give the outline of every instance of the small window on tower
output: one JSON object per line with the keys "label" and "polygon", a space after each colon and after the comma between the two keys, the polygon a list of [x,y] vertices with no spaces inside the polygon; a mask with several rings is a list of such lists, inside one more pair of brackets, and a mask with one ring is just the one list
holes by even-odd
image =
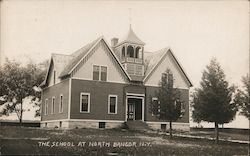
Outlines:
{"label": "small window on tower", "polygon": [[122,50],[122,58],[126,57],[125,56],[125,47],[123,47]]}
{"label": "small window on tower", "polygon": [[134,55],[134,48],[132,46],[128,46],[127,51],[127,56],[132,57],[133,59]]}
{"label": "small window on tower", "polygon": [[135,58],[140,58],[140,55],[139,55],[141,47],[137,47],[136,50],[135,54]]}

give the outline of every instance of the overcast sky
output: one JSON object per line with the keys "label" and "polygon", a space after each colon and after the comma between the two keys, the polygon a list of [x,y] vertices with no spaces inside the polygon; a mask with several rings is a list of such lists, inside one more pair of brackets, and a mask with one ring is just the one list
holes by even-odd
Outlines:
{"label": "overcast sky", "polygon": [[52,53],[70,54],[95,39],[103,35],[108,42],[113,37],[121,38],[126,34],[129,28],[129,8],[131,8],[131,19],[132,28],[140,39],[146,43],[145,50],[153,52],[166,47],[171,47],[195,87],[198,87],[202,72],[212,57],[216,57],[225,71],[227,80],[234,84],[241,85],[241,77],[246,74],[249,70],[249,1],[238,0],[224,1],[131,1],[78,1],[54,0],[50,1],[44,0],[35,1],[27,0],[3,0],[1,3],[1,53],[10,58],[25,62],[29,58],[37,62],[49,59]]}

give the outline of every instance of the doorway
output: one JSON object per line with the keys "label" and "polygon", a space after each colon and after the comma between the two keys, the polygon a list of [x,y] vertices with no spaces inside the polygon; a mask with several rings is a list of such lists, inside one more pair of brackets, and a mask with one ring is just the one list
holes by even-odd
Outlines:
{"label": "doorway", "polygon": [[127,100],[127,120],[143,120],[143,107],[142,109],[143,105],[142,105],[143,103],[143,99],[141,98],[132,98],[128,97]]}

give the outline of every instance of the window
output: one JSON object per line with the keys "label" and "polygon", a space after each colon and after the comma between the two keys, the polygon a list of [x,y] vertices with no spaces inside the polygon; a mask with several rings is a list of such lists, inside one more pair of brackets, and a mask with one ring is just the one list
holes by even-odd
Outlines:
{"label": "window", "polygon": [[81,93],[80,98],[80,112],[85,113],[89,113],[90,111],[90,94],[88,93]]}
{"label": "window", "polygon": [[133,59],[134,55],[134,48],[132,46],[128,46],[127,49],[127,55],[128,57],[132,57]]}
{"label": "window", "polygon": [[51,114],[54,114],[55,112],[55,97],[52,97],[52,101],[51,110]]}
{"label": "window", "polygon": [[137,47],[136,50],[135,54],[135,58],[141,58],[139,55],[141,47]]}
{"label": "window", "polygon": [[93,68],[93,80],[107,81],[107,67],[106,66],[102,66],[94,65]]}
{"label": "window", "polygon": [[180,117],[184,117],[183,116],[185,113],[185,104],[182,102],[180,102],[180,109],[181,113]]}
{"label": "window", "polygon": [[48,113],[48,99],[46,99],[45,102],[45,110],[44,114],[47,115]]}
{"label": "window", "polygon": [[185,105],[182,101],[181,104],[181,113],[185,113]]}
{"label": "window", "polygon": [[152,116],[157,115],[159,115],[160,111],[160,102],[159,102],[157,97],[153,97],[152,100],[153,105],[152,112]]}
{"label": "window", "polygon": [[54,69],[53,76],[53,84],[57,83],[56,82],[56,71]]}
{"label": "window", "polygon": [[117,112],[117,95],[109,95],[108,106],[108,114],[116,114]]}
{"label": "window", "polygon": [[99,80],[99,66],[94,65],[93,68],[93,80]]}
{"label": "window", "polygon": [[161,124],[161,130],[165,131],[166,129],[166,124]]}
{"label": "window", "polygon": [[101,66],[101,81],[107,81],[107,67]]}
{"label": "window", "polygon": [[171,73],[162,73],[162,79],[166,78],[167,83],[173,83],[174,78],[173,80],[173,74]]}
{"label": "window", "polygon": [[60,97],[59,108],[59,113],[62,113],[63,111],[63,95],[61,93]]}
{"label": "window", "polygon": [[122,50],[122,58],[126,57],[125,56],[125,47],[123,47]]}
{"label": "window", "polygon": [[104,122],[99,122],[99,128],[105,128],[106,123]]}

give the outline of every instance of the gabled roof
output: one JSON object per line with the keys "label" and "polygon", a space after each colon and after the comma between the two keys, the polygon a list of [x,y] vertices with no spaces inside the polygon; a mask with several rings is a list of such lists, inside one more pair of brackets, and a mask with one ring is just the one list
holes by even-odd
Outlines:
{"label": "gabled roof", "polygon": [[125,43],[132,43],[136,44],[145,45],[145,43],[141,40],[139,38],[134,32],[131,27],[130,27],[128,32],[126,36],[124,37],[126,38],[121,39],[121,42],[117,44],[117,46],[122,44]]}
{"label": "gabled roof", "polygon": [[45,79],[40,85],[41,86],[46,85],[48,78],[50,70],[51,70],[52,64],[55,66],[53,67],[57,69],[56,70],[60,73],[72,59],[73,57],[71,55],[59,54],[52,53],[52,55],[49,63],[49,67],[46,74]]}
{"label": "gabled roof", "polygon": [[[128,74],[125,70],[116,56],[106,41],[103,37],[99,37],[99,38],[86,45],[70,55],[52,54],[49,67],[45,78],[44,82],[42,82],[41,86],[47,85],[48,75],[51,69],[52,64],[56,64],[58,73],[60,73],[59,77],[61,77],[61,78],[71,74],[71,73],[77,66],[81,61],[81,60],[85,58],[92,49],[101,41],[103,41],[108,48],[114,58],[118,64],[118,65],[129,80],[131,80],[130,76]],[[59,56],[61,57],[64,56],[61,60],[56,58]],[[61,61],[56,61],[59,60]]]}
{"label": "gabled roof", "polygon": [[[110,53],[113,57],[115,61],[118,65],[127,78],[131,81],[134,79],[145,82],[157,68],[158,66],[164,58],[169,52],[171,56],[172,56],[175,62],[182,72],[189,83],[190,86],[192,86],[191,82],[184,71],[182,67],[173,54],[170,48],[165,48],[155,52],[149,53],[151,52],[144,52],[145,63],[147,64],[147,69],[145,69],[145,74],[144,78],[142,77],[134,77],[129,75],[124,68],[118,58],[115,54],[114,52],[107,43],[107,42],[103,37],[99,37],[99,38],[86,45],[70,55],[56,54],[52,54],[49,67],[44,82],[40,85],[42,86],[46,85],[48,80],[48,76],[53,64],[58,73],[60,78],[66,77],[67,76],[71,74],[72,72],[79,64],[85,57],[87,57],[90,52],[96,47],[99,42],[103,41],[104,43],[107,47]],[[142,43],[144,44],[134,33],[131,28],[128,36],[126,41]]]}
{"label": "gabled roof", "polygon": [[145,60],[146,65],[147,63],[147,70],[145,72],[145,76],[143,80],[145,82],[157,68],[158,66],[164,58],[168,53],[172,56],[175,62],[180,69],[184,75],[184,76],[188,82],[190,87],[193,86],[192,83],[185,72],[183,68],[177,59],[172,52],[172,50],[168,47],[163,49],[162,49],[158,51],[150,53],[149,52],[145,52],[144,54]]}

